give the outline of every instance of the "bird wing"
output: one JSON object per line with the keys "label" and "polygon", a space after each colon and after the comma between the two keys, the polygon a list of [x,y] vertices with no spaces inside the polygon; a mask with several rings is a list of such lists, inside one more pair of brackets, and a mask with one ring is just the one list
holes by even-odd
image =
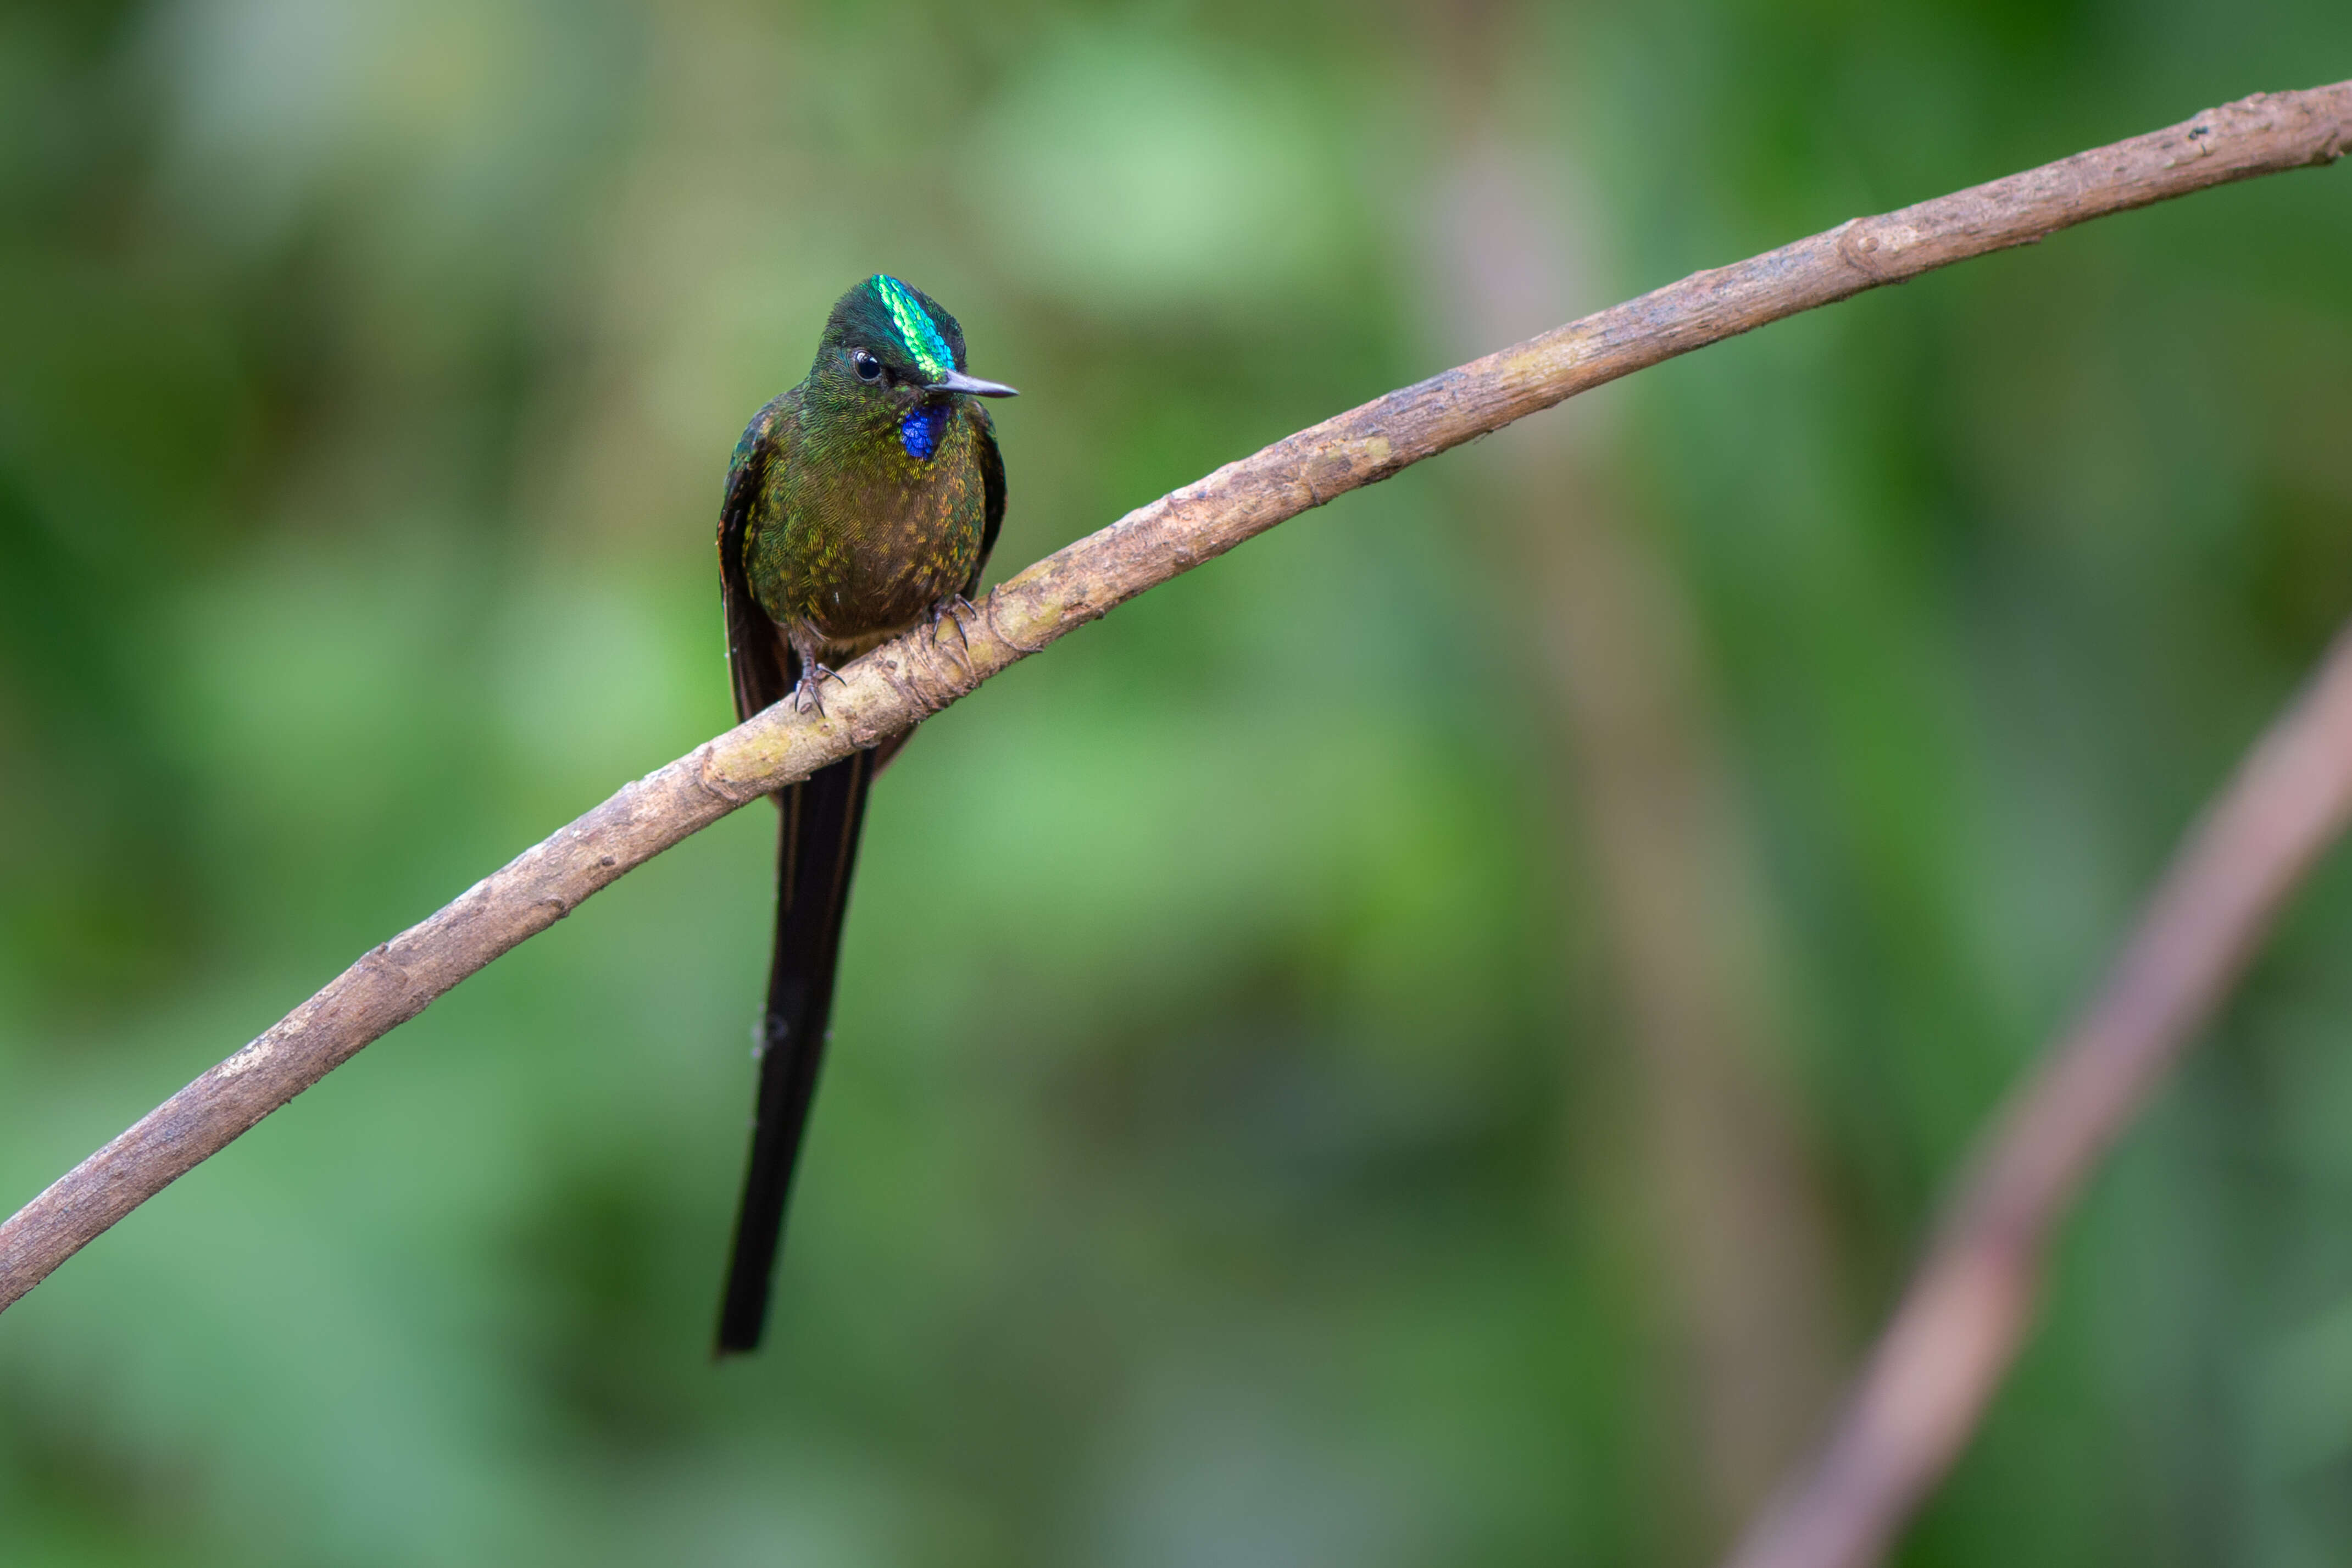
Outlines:
{"label": "bird wing", "polygon": [[966,406],[977,424],[979,459],[982,474],[984,499],[984,529],[980,554],[963,591],[966,599],[977,595],[982,574],[998,540],[1006,508],[1006,473],[991,419],[985,408],[975,401],[966,400]]}
{"label": "bird wing", "polygon": [[762,407],[746,428],[730,460],[717,542],[733,696],[739,722],[789,695],[798,678],[797,659],[751,591],[748,558],[756,527],[755,510],[770,472],[786,461],[799,425],[796,392],[786,392]]}

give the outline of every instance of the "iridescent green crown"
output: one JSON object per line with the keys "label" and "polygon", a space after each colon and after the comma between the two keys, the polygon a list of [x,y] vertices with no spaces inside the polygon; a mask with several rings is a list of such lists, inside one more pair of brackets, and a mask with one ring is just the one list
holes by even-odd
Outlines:
{"label": "iridescent green crown", "polygon": [[954,367],[952,350],[911,288],[889,275],[875,274],[868,282],[887,310],[906,353],[934,382],[947,375]]}

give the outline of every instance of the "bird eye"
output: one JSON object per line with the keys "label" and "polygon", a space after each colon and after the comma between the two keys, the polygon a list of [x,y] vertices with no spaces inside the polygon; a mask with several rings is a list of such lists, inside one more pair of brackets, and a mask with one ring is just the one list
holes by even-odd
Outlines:
{"label": "bird eye", "polygon": [[861,380],[871,383],[880,379],[883,370],[882,363],[870,353],[860,349],[853,356],[854,368]]}

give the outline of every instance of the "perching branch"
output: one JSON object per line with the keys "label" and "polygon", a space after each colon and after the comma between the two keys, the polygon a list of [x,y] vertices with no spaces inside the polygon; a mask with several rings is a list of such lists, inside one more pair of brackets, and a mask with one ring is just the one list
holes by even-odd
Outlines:
{"label": "perching branch", "polygon": [[820,718],[772,708],[631,785],[354,964],[277,1026],[197,1079],[0,1225],[0,1309],[20,1298],[81,1246],[391,1028],[631,868],[751,800],[920,721],[1005,668],[1140,593],[1301,512],[1587,389],[1780,319],[1977,255],[2029,243],[2085,220],[2258,174],[2334,161],[2352,142],[2352,81],[2300,92],[2255,96],[2158,132],[1882,216],[1861,219],[1734,266],[1700,274],[1382,397],[1283,440],[1137,510],[1025,570],[988,596],[961,638],[919,632],[888,644],[846,668]]}
{"label": "perching branch", "polygon": [[2182,847],[2090,1009],[2011,1104],[1873,1355],[1810,1476],[1763,1519],[1729,1561],[1728,1568],[1857,1568],[1876,1562],[1910,1513],[1952,1464],[2016,1353],[2031,1320],[2048,1238],[2092,1167],[2221,1004],[2290,892],[2352,817],[2352,627],[2341,632],[2311,686],[2266,733]]}

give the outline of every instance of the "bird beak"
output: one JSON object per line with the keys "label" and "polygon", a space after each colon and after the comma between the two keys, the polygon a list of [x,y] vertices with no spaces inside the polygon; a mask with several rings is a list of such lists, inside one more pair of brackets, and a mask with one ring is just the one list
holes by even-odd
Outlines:
{"label": "bird beak", "polygon": [[981,397],[1007,397],[1018,395],[1016,390],[1011,386],[977,378],[951,369],[943,378],[927,384],[926,391],[947,392]]}

